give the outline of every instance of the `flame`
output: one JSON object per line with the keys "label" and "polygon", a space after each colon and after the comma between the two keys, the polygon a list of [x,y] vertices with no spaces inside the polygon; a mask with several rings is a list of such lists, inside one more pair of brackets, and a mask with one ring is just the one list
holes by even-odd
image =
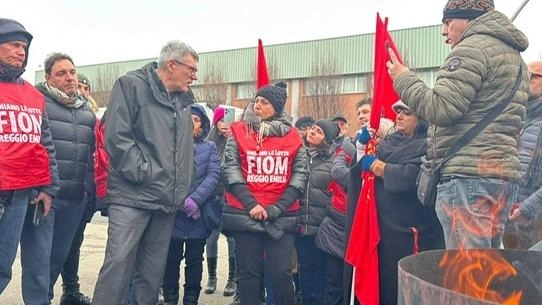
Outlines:
{"label": "flame", "polygon": [[445,271],[443,287],[478,299],[490,301],[505,305],[519,305],[523,294],[523,291],[513,291],[509,296],[505,296],[492,288],[493,284],[500,281],[503,282],[507,279],[517,275],[517,272],[513,265],[500,255],[497,250],[476,250],[446,251],[439,263],[439,267]]}
{"label": "flame", "polygon": [[[500,223],[498,215],[505,212],[503,211],[507,204],[504,196],[500,196],[496,201],[489,195],[479,195],[469,207],[448,207],[444,204],[443,208],[452,220],[451,225],[451,231],[457,231],[457,224],[462,224],[467,232],[471,235],[479,237],[495,237],[501,233]],[[461,245],[465,243],[460,241],[460,248],[466,248]],[[484,215],[481,217],[476,217],[476,214]]]}

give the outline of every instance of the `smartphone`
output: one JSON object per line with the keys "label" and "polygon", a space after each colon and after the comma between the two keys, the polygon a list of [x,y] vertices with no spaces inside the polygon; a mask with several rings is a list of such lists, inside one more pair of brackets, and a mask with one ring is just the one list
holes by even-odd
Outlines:
{"label": "smartphone", "polygon": [[35,209],[33,218],[33,222],[34,226],[39,227],[41,224],[45,213],[44,204],[43,200],[39,200],[35,205]]}
{"label": "smartphone", "polygon": [[223,118],[224,123],[229,124],[233,123],[235,119],[235,109],[233,108],[225,108],[224,113],[224,120]]}

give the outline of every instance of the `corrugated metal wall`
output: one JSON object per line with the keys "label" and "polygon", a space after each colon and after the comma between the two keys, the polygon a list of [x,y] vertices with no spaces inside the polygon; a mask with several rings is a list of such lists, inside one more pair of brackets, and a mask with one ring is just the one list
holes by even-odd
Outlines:
{"label": "corrugated metal wall", "polygon": [[[341,75],[371,73],[373,68],[374,33],[342,37],[265,46],[268,66],[273,79],[300,79],[310,77],[314,66],[316,62],[334,62],[338,68],[336,74]],[[441,25],[390,31],[409,68],[414,69],[424,69],[439,68],[449,51],[449,47],[445,44],[441,35]],[[240,83],[253,81],[255,76],[256,48],[248,48],[201,53],[199,65],[199,75],[202,79],[208,69],[218,69],[223,74],[226,83]],[[155,58],[81,66],[77,66],[78,72],[85,74],[93,83],[99,75],[105,71],[113,71],[119,75],[138,68]],[[36,82],[44,80],[44,71],[36,71]]]}

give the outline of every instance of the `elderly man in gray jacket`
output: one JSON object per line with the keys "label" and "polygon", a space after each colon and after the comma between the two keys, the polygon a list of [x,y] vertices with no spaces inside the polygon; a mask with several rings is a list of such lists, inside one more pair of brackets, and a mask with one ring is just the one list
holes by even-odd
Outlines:
{"label": "elderly man in gray jacket", "polygon": [[110,159],[106,201],[109,205],[108,210],[109,219],[108,238],[104,262],[98,278],[94,293],[93,305],[122,305],[126,298],[130,279],[133,285],[134,304],[156,304],[160,285],[163,277],[171,234],[177,209],[185,200],[194,178],[194,155],[190,106],[195,101],[189,87],[197,77],[198,54],[189,46],[179,41],[171,41],[162,48],[158,61],[150,63],[119,78],[114,84],[105,118],[105,146]]}
{"label": "elderly man in gray jacket", "polygon": [[396,60],[396,56],[390,50],[390,60],[387,65],[395,87],[401,98],[413,111],[429,122],[427,158],[438,163],[443,159],[448,148],[508,96],[519,78],[521,82],[519,87],[502,113],[479,134],[443,165],[442,176],[438,189],[435,208],[445,234],[446,248],[496,248],[501,245],[504,226],[517,191],[517,180],[520,176],[520,165],[517,149],[517,138],[522,127],[525,115],[525,103],[528,97],[528,72],[520,54],[529,45],[526,36],[514,26],[506,16],[494,9],[493,1],[487,0],[464,1],[449,0],[443,11],[443,35],[452,49],[447,59],[438,72],[434,87],[429,88],[412,72]]}

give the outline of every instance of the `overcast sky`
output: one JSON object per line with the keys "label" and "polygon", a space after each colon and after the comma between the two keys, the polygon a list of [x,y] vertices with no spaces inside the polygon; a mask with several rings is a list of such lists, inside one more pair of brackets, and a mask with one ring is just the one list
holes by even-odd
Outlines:
{"label": "overcast sky", "polygon": [[[71,55],[77,65],[84,65],[117,61],[157,57],[161,48],[168,40],[179,39],[189,44],[198,52],[214,51],[257,46],[258,37],[267,45],[374,32],[376,13],[389,18],[389,30],[440,24],[445,0],[277,0],[269,1],[247,0],[196,0],[192,1],[172,0],[135,1],[117,0],[28,0],[24,1],[1,1],[1,17],[17,19],[35,36],[30,49],[29,64],[24,77],[30,81],[34,81],[34,71],[40,69],[46,54],[57,51]],[[542,0],[531,0],[515,21],[516,26],[526,34],[530,41],[530,48],[522,54],[526,62],[542,58],[542,34],[540,36]],[[496,9],[511,17],[525,0],[496,0]]]}

